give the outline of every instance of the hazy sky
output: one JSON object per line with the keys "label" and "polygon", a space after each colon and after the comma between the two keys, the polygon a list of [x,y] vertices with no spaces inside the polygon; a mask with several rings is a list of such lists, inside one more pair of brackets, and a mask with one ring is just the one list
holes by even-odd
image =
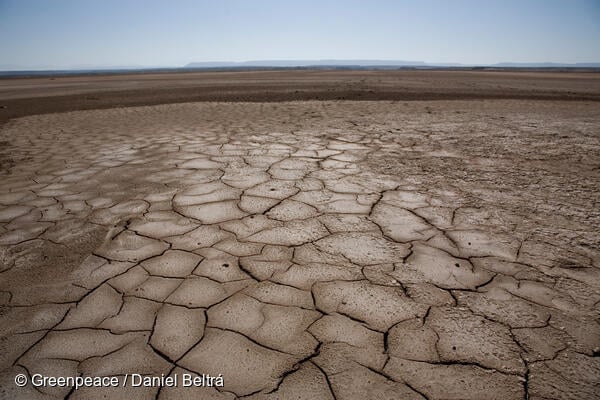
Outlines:
{"label": "hazy sky", "polygon": [[263,59],[392,59],[434,62],[491,63],[504,61],[523,62],[600,62],[600,0],[423,0],[419,1],[383,0],[362,1],[304,0],[300,1],[272,0],[188,0],[0,0],[0,65],[64,67],[82,65],[180,66],[192,61],[237,61]]}

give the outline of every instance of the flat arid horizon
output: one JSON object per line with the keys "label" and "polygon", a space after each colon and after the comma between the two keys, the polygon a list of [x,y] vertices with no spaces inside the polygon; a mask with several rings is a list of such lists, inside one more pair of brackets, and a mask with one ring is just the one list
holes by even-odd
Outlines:
{"label": "flat arid horizon", "polygon": [[600,73],[478,71],[271,71],[59,76],[0,79],[0,399],[500,399],[599,399],[600,391]]}

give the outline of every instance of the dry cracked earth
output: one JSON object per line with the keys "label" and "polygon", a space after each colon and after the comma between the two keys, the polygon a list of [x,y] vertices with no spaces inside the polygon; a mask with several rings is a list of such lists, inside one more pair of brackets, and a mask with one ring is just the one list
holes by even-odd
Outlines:
{"label": "dry cracked earth", "polygon": [[[75,112],[25,117],[11,121],[2,128],[0,203],[0,397],[8,399],[181,399],[591,399],[600,397],[600,243],[600,136],[600,114],[595,103],[494,101],[384,102],[199,103]],[[174,387],[90,389],[16,387],[13,380],[17,373],[68,376],[223,374],[224,387]]]}

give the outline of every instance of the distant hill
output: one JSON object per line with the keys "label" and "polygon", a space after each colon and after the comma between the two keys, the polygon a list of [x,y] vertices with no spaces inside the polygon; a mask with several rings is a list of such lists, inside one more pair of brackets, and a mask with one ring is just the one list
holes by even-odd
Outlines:
{"label": "distant hill", "polygon": [[422,61],[390,60],[377,60],[359,59],[349,60],[324,59],[320,60],[257,60],[238,62],[222,61],[200,62],[192,62],[184,66],[184,68],[244,68],[267,67],[279,68],[300,67],[414,67],[418,68],[435,67],[471,67],[526,68],[600,68],[600,63],[591,62],[585,63],[554,63],[550,62],[528,63],[504,62],[493,64],[472,64],[450,63],[430,63]]}
{"label": "distant hill", "polygon": [[348,60],[330,59],[322,59],[320,60],[255,60],[239,62],[222,61],[192,62],[184,66],[151,66],[129,65],[112,66],[104,65],[77,65],[65,67],[46,65],[27,66],[12,64],[0,64],[0,77],[21,76],[100,74],[173,72],[195,70],[238,70],[287,69],[299,68],[304,69],[313,69],[368,70],[425,69],[433,70],[438,69],[465,70],[500,70],[504,69],[517,70],[551,69],[560,70],[569,70],[573,69],[588,70],[592,72],[600,72],[600,62],[572,63],[555,63],[551,62],[529,63],[505,62],[490,64],[431,63],[422,61],[353,59]]}
{"label": "distant hill", "polygon": [[589,62],[587,63],[554,63],[550,62],[534,63],[523,63],[505,62],[494,64],[490,66],[499,67],[505,67],[528,68],[600,68],[600,63]]}
{"label": "distant hill", "polygon": [[303,67],[326,66],[416,66],[425,66],[426,64],[421,61],[383,60],[362,60],[364,59],[350,60],[322,59],[324,60],[256,60],[240,62],[217,61],[211,62],[192,62],[186,65],[185,68],[203,68],[248,67]]}

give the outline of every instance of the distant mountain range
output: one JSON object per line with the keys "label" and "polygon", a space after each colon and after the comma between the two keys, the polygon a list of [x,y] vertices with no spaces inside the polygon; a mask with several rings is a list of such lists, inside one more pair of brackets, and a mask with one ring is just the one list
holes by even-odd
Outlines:
{"label": "distant mountain range", "polygon": [[366,59],[346,60],[325,59],[321,60],[258,60],[239,62],[218,61],[206,62],[191,62],[183,68],[224,68],[265,67],[323,67],[327,66],[344,67],[444,67],[500,67],[504,68],[508,67],[523,68],[600,68],[600,62],[578,63],[554,63],[550,62],[530,63],[523,63],[505,62],[493,64],[472,64],[450,63],[432,63],[421,61],[389,60],[370,60]]}
{"label": "distant mountain range", "polygon": [[534,63],[521,63],[505,62],[494,64],[489,66],[494,67],[507,67],[530,68],[593,68],[600,68],[600,63],[589,62],[587,63],[554,63],[550,62]]}
{"label": "distant mountain range", "polygon": [[114,66],[100,65],[77,65],[71,66],[35,65],[0,64],[0,75],[5,76],[15,74],[33,73],[35,75],[42,73],[87,73],[91,72],[100,73],[104,72],[133,71],[173,71],[185,69],[221,69],[292,68],[296,67],[303,68],[357,68],[361,69],[372,68],[388,69],[401,68],[464,68],[600,68],[600,62],[574,63],[556,63],[550,62],[528,63],[506,62],[491,64],[431,63],[433,62],[398,60],[380,60],[358,59],[341,60],[337,59],[323,59],[319,60],[255,60],[239,62],[222,61],[192,62],[184,66],[151,66],[129,65]]}
{"label": "distant mountain range", "polygon": [[346,60],[324,59],[322,60],[256,60],[240,62],[215,61],[211,62],[193,62],[186,65],[185,68],[209,68],[232,67],[300,67],[323,66],[425,66],[426,63],[419,61],[383,60]]}

